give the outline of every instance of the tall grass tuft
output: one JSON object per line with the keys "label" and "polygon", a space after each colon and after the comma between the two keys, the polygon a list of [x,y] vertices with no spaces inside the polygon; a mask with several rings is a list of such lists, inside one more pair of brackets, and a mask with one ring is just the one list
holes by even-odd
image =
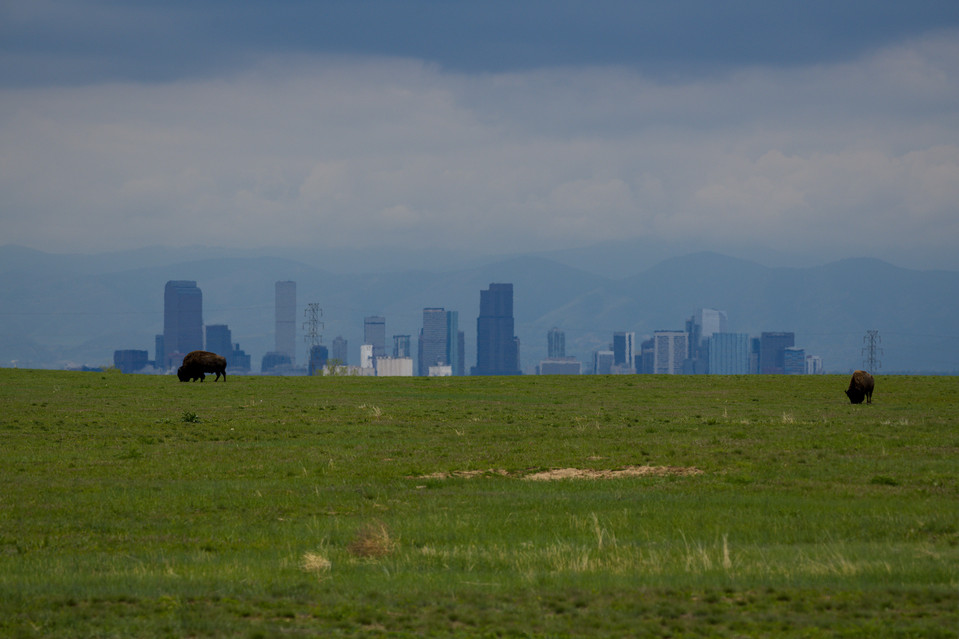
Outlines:
{"label": "tall grass tuft", "polygon": [[393,539],[387,526],[382,521],[373,521],[361,526],[346,549],[353,557],[368,558],[379,558],[390,554],[396,548],[396,543]]}
{"label": "tall grass tuft", "polygon": [[310,552],[305,552],[302,558],[300,566],[303,571],[315,574],[322,577],[331,570],[332,565],[331,561],[321,554]]}

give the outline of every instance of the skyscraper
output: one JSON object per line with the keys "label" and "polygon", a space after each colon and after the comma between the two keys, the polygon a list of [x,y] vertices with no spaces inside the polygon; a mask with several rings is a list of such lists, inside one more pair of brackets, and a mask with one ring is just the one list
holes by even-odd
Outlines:
{"label": "skyscraper", "polygon": [[449,327],[447,313],[444,308],[423,308],[423,326],[419,334],[418,347],[418,375],[423,376],[429,375],[429,367],[434,366],[443,366],[450,365],[448,358]]}
{"label": "skyscraper", "polygon": [[558,328],[554,327],[547,332],[547,359],[540,362],[537,368],[537,375],[558,375],[581,374],[581,364],[575,358],[566,357],[565,342],[565,333]]}
{"label": "skyscraper", "polygon": [[565,333],[558,328],[554,327],[548,333],[548,359],[561,359],[566,357],[565,342]]}
{"label": "skyscraper", "polygon": [[462,375],[463,365],[461,361],[461,351],[458,340],[460,333],[458,326],[458,311],[448,311],[446,317],[447,324],[446,359],[447,364],[451,366],[452,371],[452,375]]}
{"label": "skyscraper", "polygon": [[808,355],[806,357],[806,374],[814,375],[823,374],[823,368],[822,359],[820,356]]}
{"label": "skyscraper", "polygon": [[331,358],[337,361],[338,364],[344,366],[348,365],[348,341],[341,336],[337,336],[332,343],[332,347]]}
{"label": "skyscraper", "polygon": [[393,353],[394,358],[411,358],[411,342],[410,335],[394,335],[393,338],[394,342]]}
{"label": "skyscraper", "polygon": [[703,308],[693,316],[694,322],[700,327],[699,332],[699,338],[703,340],[707,339],[716,333],[725,333],[727,330],[727,315],[724,311],[713,309]]}
{"label": "skyscraper", "polygon": [[708,366],[710,359],[709,349],[711,336],[718,333],[727,333],[727,317],[725,312],[715,309],[702,308],[693,315],[686,323],[686,331],[688,335],[688,353],[687,372],[701,374],[709,371]]}
{"label": "skyscraper", "polygon": [[226,358],[228,367],[233,363],[231,361],[233,348],[232,335],[230,330],[227,325],[218,324],[206,326],[206,350],[219,354]]}
{"label": "skyscraper", "polygon": [[465,364],[466,360],[465,351],[465,335],[464,331],[458,330],[456,337],[456,347],[458,356],[457,363],[457,367],[453,371],[453,375],[458,376],[465,376]]}
{"label": "skyscraper", "polygon": [[636,359],[637,363],[636,367],[638,373],[645,374],[653,374],[655,371],[655,338],[650,338],[642,342],[640,346],[640,354]]}
{"label": "skyscraper", "polygon": [[614,352],[609,350],[594,351],[593,372],[597,375],[607,375],[611,374],[615,359]]}
{"label": "skyscraper", "polygon": [[155,337],[155,357],[154,366],[158,369],[165,369],[164,359],[165,361],[164,334],[157,334]]}
{"label": "skyscraper", "polygon": [[710,374],[729,375],[740,375],[749,373],[750,354],[749,349],[749,335],[744,333],[735,333],[715,332],[709,339],[709,364],[708,369]]}
{"label": "skyscraper", "polygon": [[509,283],[491,283],[488,289],[480,292],[480,313],[477,320],[477,364],[472,370],[473,375],[513,375],[520,374],[519,359],[519,340],[514,334],[513,301],[513,285]]}
{"label": "skyscraper", "polygon": [[[417,354],[418,353],[417,374],[423,376],[430,375],[430,367],[450,367],[450,375],[463,375],[463,347],[464,337],[462,331],[458,331],[458,311],[447,311],[443,308],[423,308],[423,326],[419,334]],[[394,336],[394,357],[403,357],[403,350],[409,351],[409,336]]]}
{"label": "skyscraper", "polygon": [[654,374],[681,374],[683,370],[683,363],[688,353],[688,333],[681,331],[654,331]]}
{"label": "skyscraper", "polygon": [[202,293],[194,281],[167,281],[164,293],[164,314],[163,353],[162,362],[157,363],[158,367],[169,369],[178,366],[183,356],[192,351],[203,349]]}
{"label": "skyscraper", "polygon": [[372,355],[373,359],[385,357],[387,355],[385,346],[386,344],[386,322],[385,317],[379,316],[369,316],[364,319],[364,344],[368,344],[373,346]]}
{"label": "skyscraper", "polygon": [[806,374],[806,354],[803,348],[789,347],[784,349],[784,374]]}
{"label": "skyscraper", "polygon": [[794,332],[762,332],[760,339],[760,374],[785,374],[785,350],[795,345]]}
{"label": "skyscraper", "polygon": [[291,363],[295,363],[296,317],[296,283],[292,281],[276,281],[275,286],[275,352],[287,355]]}
{"label": "skyscraper", "polygon": [[613,341],[614,365],[631,369],[634,367],[634,352],[635,332],[615,332]]}

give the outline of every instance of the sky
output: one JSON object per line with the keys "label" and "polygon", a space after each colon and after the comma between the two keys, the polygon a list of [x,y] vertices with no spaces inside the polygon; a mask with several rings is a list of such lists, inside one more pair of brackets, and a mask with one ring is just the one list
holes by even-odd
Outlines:
{"label": "sky", "polygon": [[157,245],[253,248],[460,251],[465,255],[552,251],[608,242],[643,241],[737,254],[763,249],[823,260],[869,255],[916,268],[959,268],[959,2],[948,1],[610,0],[442,1],[0,0],[0,242],[52,252],[102,252]]}

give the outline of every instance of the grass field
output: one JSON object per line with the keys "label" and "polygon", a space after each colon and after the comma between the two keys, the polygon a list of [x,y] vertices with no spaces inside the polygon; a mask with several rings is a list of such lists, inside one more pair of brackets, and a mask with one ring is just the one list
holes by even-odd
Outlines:
{"label": "grass field", "polygon": [[959,378],[879,376],[873,405],[850,405],[843,394],[847,379],[833,376],[613,376],[471,378],[231,377],[227,383],[178,383],[174,377],[0,369],[0,637],[426,636],[766,636],[957,637],[959,626]]}

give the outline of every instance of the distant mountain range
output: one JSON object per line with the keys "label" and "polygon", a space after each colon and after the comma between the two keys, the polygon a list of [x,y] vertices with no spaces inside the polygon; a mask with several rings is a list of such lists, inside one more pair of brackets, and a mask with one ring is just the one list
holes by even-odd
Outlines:
{"label": "distant mountain range", "polygon": [[[203,293],[205,324],[229,324],[234,338],[252,357],[257,371],[263,354],[274,347],[274,281],[295,280],[299,314],[311,301],[323,308],[323,342],[329,345],[337,335],[348,339],[352,363],[357,363],[365,315],[385,315],[388,335],[407,334],[416,340],[425,306],[459,311],[460,329],[466,333],[466,366],[474,364],[479,292],[493,282],[513,282],[516,332],[521,341],[522,367],[529,372],[546,356],[546,333],[554,326],[566,331],[567,354],[588,364],[595,350],[608,348],[615,331],[635,331],[638,342],[657,329],[679,329],[698,308],[716,308],[727,312],[730,332],[794,331],[797,345],[822,358],[827,372],[845,372],[861,366],[865,331],[876,328],[882,340],[882,372],[958,373],[959,365],[959,272],[907,270],[876,259],[847,259],[819,266],[797,268],[769,267],[750,261],[702,251],[649,264],[637,259],[617,277],[588,269],[589,254],[581,250],[565,262],[561,255],[478,260],[459,265],[447,254],[435,269],[425,257],[417,270],[345,271],[328,269],[330,257],[291,253],[285,257],[222,249],[167,249],[160,247],[101,255],[59,255],[9,245],[0,247],[0,366],[49,368],[111,364],[115,349],[154,350],[154,336],[163,330],[163,287],[171,279],[196,280]],[[301,341],[298,362],[305,359],[306,347]]]}

